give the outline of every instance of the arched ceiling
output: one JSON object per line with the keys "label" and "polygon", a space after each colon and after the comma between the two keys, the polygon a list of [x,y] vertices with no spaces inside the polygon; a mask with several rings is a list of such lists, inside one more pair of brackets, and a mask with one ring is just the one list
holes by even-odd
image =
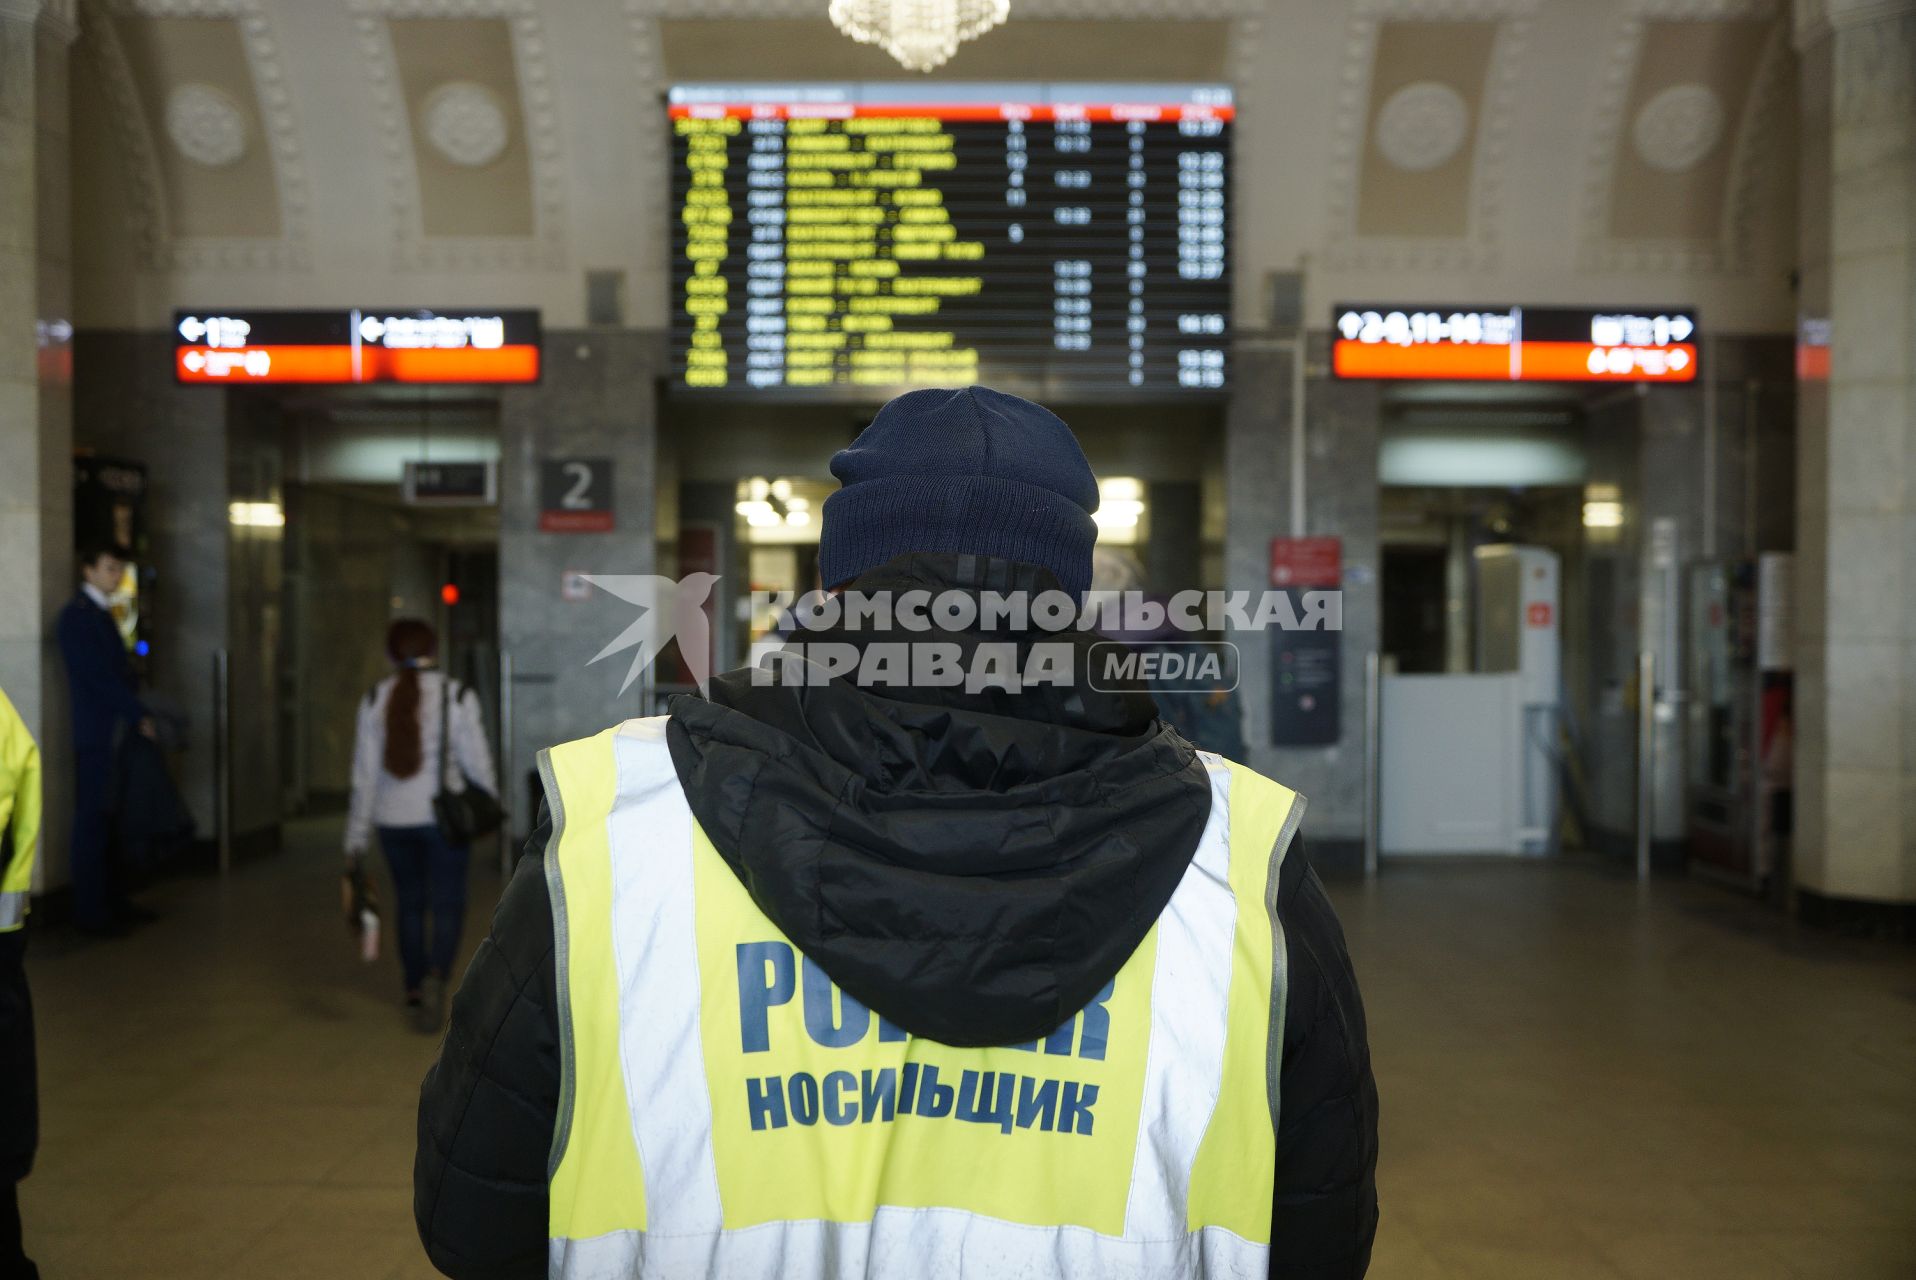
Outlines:
{"label": "arched ceiling", "polygon": [[[821,0],[83,0],[73,68],[76,313],[83,326],[161,325],[174,305],[370,303],[536,305],[556,327],[582,322],[586,270],[625,272],[629,324],[660,326],[665,316],[665,158],[660,93],[676,79],[905,79],[884,55],[831,29]],[[1305,269],[1314,321],[1339,297],[1697,305],[1718,330],[1788,330],[1794,238],[1794,69],[1787,7],[1774,0],[1015,0],[1013,21],[964,49],[937,77],[959,79],[1227,80],[1238,88],[1236,231],[1240,317],[1255,328],[1269,271]]]}

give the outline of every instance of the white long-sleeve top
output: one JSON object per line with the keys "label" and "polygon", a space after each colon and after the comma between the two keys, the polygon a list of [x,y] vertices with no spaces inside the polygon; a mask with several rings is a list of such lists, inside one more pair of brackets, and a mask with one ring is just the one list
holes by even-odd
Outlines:
{"label": "white long-sleeve top", "polygon": [[448,678],[435,669],[418,671],[420,690],[418,717],[421,740],[421,768],[409,778],[396,778],[384,768],[387,707],[399,677],[395,674],[384,679],[359,703],[345,849],[350,856],[367,850],[375,827],[429,826],[436,822],[432,801],[441,789],[442,766],[445,791],[462,791],[466,780],[497,796],[497,782],[477,694],[457,681],[451,681],[448,744],[454,767],[443,767],[440,757],[440,725],[442,694]]}

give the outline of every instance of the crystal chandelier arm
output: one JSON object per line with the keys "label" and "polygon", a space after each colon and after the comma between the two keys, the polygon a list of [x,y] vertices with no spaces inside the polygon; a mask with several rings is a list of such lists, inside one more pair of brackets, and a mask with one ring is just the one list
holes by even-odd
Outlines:
{"label": "crystal chandelier arm", "polygon": [[940,66],[954,54],[962,42],[975,38],[1008,19],[1010,0],[831,0],[827,14],[836,27],[857,41],[879,45],[907,69],[924,72]]}

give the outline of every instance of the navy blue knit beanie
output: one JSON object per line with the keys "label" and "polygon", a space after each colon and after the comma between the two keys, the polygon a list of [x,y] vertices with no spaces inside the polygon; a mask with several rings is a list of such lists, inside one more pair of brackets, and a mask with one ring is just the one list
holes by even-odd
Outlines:
{"label": "navy blue knit beanie", "polygon": [[824,502],[819,551],[821,579],[828,586],[839,586],[901,554],[916,552],[967,553],[1035,564],[1049,569],[1067,592],[1080,596],[1090,585],[1099,486],[1069,426],[1047,409],[1017,397],[976,386],[960,390],[928,389],[905,393],[884,406],[851,446],[833,456],[830,470],[843,486]]}

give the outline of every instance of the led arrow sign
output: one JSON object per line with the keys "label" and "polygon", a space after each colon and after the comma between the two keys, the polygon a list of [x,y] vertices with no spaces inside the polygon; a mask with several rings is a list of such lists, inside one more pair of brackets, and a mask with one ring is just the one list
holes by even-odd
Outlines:
{"label": "led arrow sign", "polygon": [[1692,381],[1697,375],[1696,319],[1690,312],[1663,310],[1604,310],[1564,308],[1407,306],[1400,304],[1343,304],[1334,311],[1333,370],[1339,378],[1499,381]]}

